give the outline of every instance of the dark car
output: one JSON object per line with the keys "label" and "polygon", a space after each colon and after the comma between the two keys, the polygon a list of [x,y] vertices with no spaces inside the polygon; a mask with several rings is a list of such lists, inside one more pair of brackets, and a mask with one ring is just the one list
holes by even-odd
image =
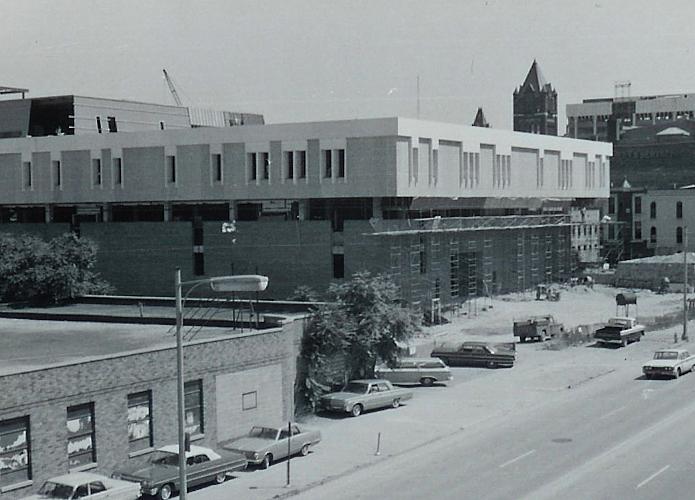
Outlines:
{"label": "dark car", "polygon": [[[112,474],[113,478],[140,483],[142,495],[156,496],[161,500],[168,500],[179,488],[178,445],[170,445],[157,449],[150,457],[148,463],[144,466],[119,470]],[[243,455],[236,453],[229,453],[223,456],[208,448],[197,446],[191,446],[190,451],[186,452],[186,470],[187,486],[192,486],[214,481],[218,484],[224,482],[230,473],[247,468],[247,460]]]}
{"label": "dark car", "polygon": [[454,344],[443,344],[435,347],[430,356],[435,357],[440,359],[450,366],[454,365],[471,366],[484,366],[489,368],[506,367],[513,367],[516,355],[514,343],[493,343],[466,341],[466,342]]}

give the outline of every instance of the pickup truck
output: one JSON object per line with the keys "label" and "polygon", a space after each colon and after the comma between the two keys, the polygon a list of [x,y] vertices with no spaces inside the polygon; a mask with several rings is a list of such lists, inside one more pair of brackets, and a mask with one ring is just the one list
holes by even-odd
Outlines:
{"label": "pickup truck", "polygon": [[519,337],[520,342],[524,342],[529,339],[533,339],[539,341],[543,341],[551,338],[564,331],[564,325],[557,322],[552,315],[545,315],[543,316],[531,316],[521,320],[514,321],[513,328],[513,333],[515,337]]}
{"label": "pickup truck", "polygon": [[594,336],[598,343],[619,343],[623,346],[627,346],[629,342],[640,341],[645,332],[645,327],[637,323],[636,318],[626,317],[615,317],[609,319],[606,326],[595,331]]}

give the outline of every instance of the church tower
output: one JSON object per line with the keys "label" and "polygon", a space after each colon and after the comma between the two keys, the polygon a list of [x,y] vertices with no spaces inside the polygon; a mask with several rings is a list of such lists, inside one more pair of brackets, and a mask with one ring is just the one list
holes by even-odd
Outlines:
{"label": "church tower", "polygon": [[517,131],[557,136],[557,93],[545,79],[542,74],[538,64],[535,59],[521,87],[515,90],[513,96],[514,130]]}

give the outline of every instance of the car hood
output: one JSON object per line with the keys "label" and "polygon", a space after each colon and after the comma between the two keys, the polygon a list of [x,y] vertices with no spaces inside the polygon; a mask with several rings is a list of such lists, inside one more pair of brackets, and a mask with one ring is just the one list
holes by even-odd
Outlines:
{"label": "car hood", "polygon": [[140,481],[157,481],[163,478],[174,476],[178,474],[178,467],[166,465],[156,465],[158,466],[134,467],[116,471],[117,476],[120,478],[131,478]]}
{"label": "car hood", "polygon": [[272,440],[254,437],[244,437],[233,441],[225,445],[225,449],[243,451],[241,452],[250,451],[260,451],[265,449],[274,443]]}
{"label": "car hood", "polygon": [[356,393],[346,392],[336,392],[323,396],[322,399],[327,400],[341,401],[345,401],[362,396]]}
{"label": "car hood", "polygon": [[678,360],[652,360],[644,364],[645,367],[663,368],[664,367],[674,367],[676,364]]}

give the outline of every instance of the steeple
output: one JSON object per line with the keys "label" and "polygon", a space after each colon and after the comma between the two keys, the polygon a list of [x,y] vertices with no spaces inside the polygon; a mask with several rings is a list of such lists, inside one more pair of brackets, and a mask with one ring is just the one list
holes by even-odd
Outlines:
{"label": "steeple", "polygon": [[528,91],[535,92],[540,92],[546,90],[552,90],[550,84],[546,81],[536,60],[534,59],[524,82],[518,92],[521,93]]}
{"label": "steeple", "polygon": [[557,93],[543,75],[538,62],[534,59],[522,85],[513,92],[514,130],[523,132],[557,136]]}
{"label": "steeple", "polygon": [[482,107],[479,107],[476,114],[475,118],[472,124],[472,126],[488,128],[490,127],[490,125],[487,121],[484,115]]}

